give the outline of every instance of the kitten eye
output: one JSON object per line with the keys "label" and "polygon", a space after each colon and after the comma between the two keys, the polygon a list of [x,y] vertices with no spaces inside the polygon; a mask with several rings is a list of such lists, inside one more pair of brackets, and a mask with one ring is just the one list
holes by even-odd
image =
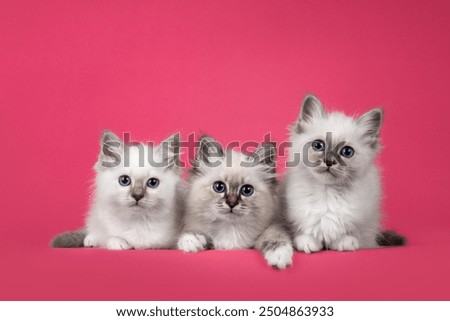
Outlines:
{"label": "kitten eye", "polygon": [[316,140],[312,142],[312,146],[314,150],[319,151],[323,151],[325,148],[325,142],[321,140]]}
{"label": "kitten eye", "polygon": [[240,192],[242,195],[247,197],[252,195],[254,193],[254,189],[252,185],[243,185],[240,190]]}
{"label": "kitten eye", "polygon": [[159,183],[160,183],[159,179],[155,178],[150,178],[147,182],[147,186],[151,188],[155,188],[158,187]]}
{"label": "kitten eye", "polygon": [[226,188],[225,182],[224,184],[222,181],[216,181],[213,185],[213,190],[217,193],[221,193],[225,192]]}
{"label": "kitten eye", "polygon": [[130,177],[126,175],[123,175],[119,177],[119,184],[122,186],[127,186],[131,184],[131,179]]}
{"label": "kitten eye", "polygon": [[354,154],[354,149],[351,147],[349,146],[345,146],[340,150],[340,154],[345,157],[347,158],[351,158]]}

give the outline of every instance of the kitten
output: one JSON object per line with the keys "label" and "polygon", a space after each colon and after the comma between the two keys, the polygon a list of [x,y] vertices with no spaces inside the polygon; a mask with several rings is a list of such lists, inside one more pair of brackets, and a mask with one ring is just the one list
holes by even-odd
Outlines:
{"label": "kitten", "polygon": [[337,112],[327,113],[318,99],[312,95],[307,95],[303,102],[300,116],[292,128],[290,158],[291,163],[298,157],[299,164],[290,168],[286,176],[283,188],[286,204],[287,216],[292,226],[294,234],[294,245],[297,250],[309,253],[319,251],[324,248],[341,251],[348,251],[380,245],[404,245],[405,239],[394,232],[380,232],[380,208],[381,186],[379,172],[374,162],[380,148],[379,135],[383,118],[383,109],[373,109],[356,119]]}
{"label": "kitten", "polygon": [[105,131],[102,136],[101,143],[102,149],[95,167],[96,177],[93,199],[86,223],[86,228],[75,232],[67,232],[56,237],[51,244],[55,247],[100,247],[115,250],[127,249],[170,248],[175,246],[180,224],[183,198],[183,188],[179,172],[178,161],[180,145],[179,134],[173,135],[156,147],[142,144],[138,145],[125,145],[122,140],[110,131]]}
{"label": "kitten", "polygon": [[293,250],[289,234],[277,212],[278,207],[277,186],[275,170],[275,158],[276,150],[274,144],[268,143],[261,144],[254,154],[247,155],[231,150],[224,150],[220,144],[208,136],[203,136],[200,140],[197,154],[190,175],[190,186],[186,201],[186,209],[183,232],[178,242],[178,248],[187,252],[194,252],[212,247],[218,249],[228,249],[257,248],[262,252],[269,265],[279,268],[284,268],[291,265]]}

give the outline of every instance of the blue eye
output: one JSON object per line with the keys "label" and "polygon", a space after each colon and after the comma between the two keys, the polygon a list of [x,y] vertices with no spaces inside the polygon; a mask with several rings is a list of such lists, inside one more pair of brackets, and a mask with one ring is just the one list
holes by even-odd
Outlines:
{"label": "blue eye", "polygon": [[240,190],[240,192],[242,195],[247,197],[252,195],[254,193],[254,189],[252,185],[250,185],[246,184],[248,185],[243,185]]}
{"label": "blue eye", "polygon": [[314,150],[319,151],[323,151],[325,148],[325,142],[321,140],[316,140],[312,142],[312,146]]}
{"label": "blue eye", "polygon": [[123,175],[119,177],[119,184],[122,186],[127,186],[131,184],[131,179],[130,177],[126,175]]}
{"label": "blue eye", "polygon": [[354,154],[354,149],[351,147],[349,146],[345,146],[340,150],[340,154],[345,157],[347,158],[351,158]]}
{"label": "blue eye", "polygon": [[155,188],[158,187],[159,183],[160,183],[159,179],[155,178],[150,178],[147,182],[147,186],[151,188]]}
{"label": "blue eye", "polygon": [[216,181],[213,185],[213,190],[217,193],[221,193],[225,192],[226,188],[225,182],[224,184],[222,181]]}

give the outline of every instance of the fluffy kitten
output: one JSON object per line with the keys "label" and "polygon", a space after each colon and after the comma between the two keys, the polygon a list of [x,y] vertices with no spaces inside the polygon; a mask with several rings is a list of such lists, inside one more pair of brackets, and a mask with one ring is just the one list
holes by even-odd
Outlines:
{"label": "fluffy kitten", "polygon": [[380,109],[373,109],[356,119],[337,112],[327,113],[318,99],[312,95],[308,95],[303,101],[301,113],[298,120],[292,127],[290,161],[299,163],[289,169],[283,187],[286,203],[288,219],[292,225],[294,234],[294,245],[297,250],[309,253],[319,251],[324,248],[341,251],[347,251],[378,246],[377,242],[381,245],[400,245],[404,243],[404,238],[392,232],[380,232],[380,206],[381,188],[379,172],[374,162],[379,150],[379,136],[384,112]]}
{"label": "fluffy kitten", "polygon": [[180,146],[179,135],[173,135],[156,147],[142,144],[126,145],[116,135],[109,131],[105,131],[102,136],[101,143],[102,149],[95,167],[96,174],[95,187],[92,204],[87,219],[86,228],[75,232],[64,233],[56,237],[51,244],[55,247],[100,247],[116,250],[126,249],[169,248],[174,247],[179,231],[183,189],[179,172],[178,161]]}
{"label": "fluffy kitten", "polygon": [[276,150],[274,144],[268,143],[262,144],[253,155],[247,155],[231,150],[223,150],[222,146],[210,137],[203,136],[200,140],[197,154],[190,177],[190,186],[186,202],[186,209],[183,232],[178,242],[178,248],[187,252],[194,252],[211,247],[218,249],[227,249],[256,248],[261,250],[268,263],[272,266],[279,268],[284,268],[291,265],[293,250],[289,234],[277,213],[278,206],[277,187],[275,175],[275,158]]}

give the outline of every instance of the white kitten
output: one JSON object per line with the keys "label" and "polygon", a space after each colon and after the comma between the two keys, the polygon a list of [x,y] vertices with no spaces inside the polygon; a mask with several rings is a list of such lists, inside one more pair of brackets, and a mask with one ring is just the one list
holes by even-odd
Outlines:
{"label": "white kitten", "polygon": [[95,167],[96,174],[95,187],[92,204],[87,218],[86,229],[75,232],[65,233],[55,238],[52,245],[56,247],[70,247],[81,246],[81,242],[87,247],[101,247],[116,250],[125,249],[170,248],[175,245],[179,230],[183,190],[176,159],[179,155],[180,144],[178,135],[171,136],[157,147],[142,144],[126,145],[112,132],[107,131],[102,134],[101,143],[102,149]]}
{"label": "white kitten", "polygon": [[211,247],[218,249],[232,249],[251,248],[255,247],[262,251],[269,264],[279,268],[284,268],[291,264],[293,251],[289,234],[277,214],[278,200],[276,188],[275,169],[274,159],[276,151],[273,144],[262,144],[253,155],[244,155],[238,152],[230,150],[224,151],[219,143],[204,135],[200,141],[195,163],[191,172],[189,193],[186,202],[186,213],[183,232],[178,242],[178,248],[188,252],[194,252]]}
{"label": "white kitten", "polygon": [[361,248],[375,247],[378,243],[382,245],[400,245],[405,241],[402,237],[391,232],[380,232],[380,206],[381,188],[379,172],[374,162],[379,149],[379,134],[382,123],[383,113],[381,109],[373,109],[357,119],[337,112],[328,113],[324,110],[320,101],[314,95],[308,95],[304,100],[299,118],[292,128],[289,169],[283,187],[288,219],[292,225],[294,236],[294,245],[298,250],[308,253],[319,251],[324,248],[341,251],[349,251]]}

